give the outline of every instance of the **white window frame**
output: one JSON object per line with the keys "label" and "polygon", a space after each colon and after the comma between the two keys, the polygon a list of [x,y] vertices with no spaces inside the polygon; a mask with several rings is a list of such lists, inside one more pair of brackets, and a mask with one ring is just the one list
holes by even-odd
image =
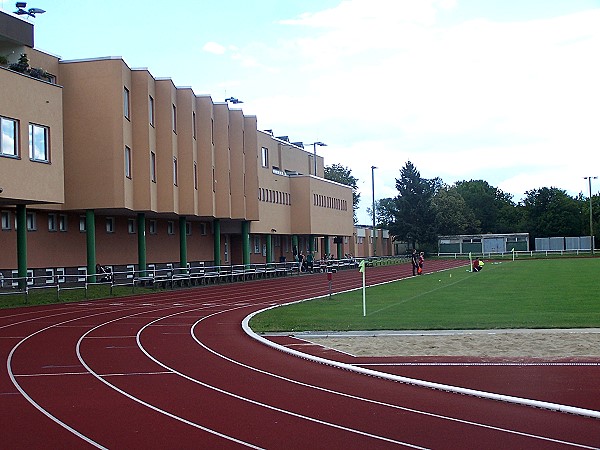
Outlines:
{"label": "white window frame", "polygon": [[12,229],[11,224],[11,215],[10,211],[1,211],[1,229],[4,230],[10,230]]}
{"label": "white window frame", "polygon": [[26,223],[27,231],[36,231],[37,229],[37,216],[35,212],[27,212],[26,215]]}
{"label": "white window frame", "polygon": [[193,168],[194,172],[193,177],[194,175],[194,189],[197,190],[198,190],[198,179],[197,166],[197,162],[194,161],[193,164]]}
{"label": "white window frame", "polygon": [[[49,153],[49,128],[45,126],[31,123],[29,125],[29,154],[30,160],[38,162],[50,162]],[[39,154],[41,149],[42,156]],[[43,141],[40,143],[40,137]]]}
{"label": "white window frame", "polygon": [[157,182],[156,160],[156,153],[152,151],[151,150],[150,159],[150,169],[151,181],[155,183]]}
{"label": "white window frame", "polygon": [[167,234],[170,235],[174,235],[175,233],[175,226],[174,221],[168,221],[167,224]]}
{"label": "white window frame", "polygon": [[65,214],[59,214],[58,219],[58,230],[61,232],[66,232],[68,229],[68,216]]}
{"label": "white window frame", "polygon": [[174,186],[178,186],[178,164],[177,157],[173,157],[173,182]]}
{"label": "white window frame", "polygon": [[207,235],[207,224],[205,222],[201,222],[200,225],[200,235],[204,236]]}
{"label": "white window frame", "polygon": [[149,123],[153,128],[155,124],[155,114],[154,99],[150,94],[149,96]]}
{"label": "white window frame", "polygon": [[177,108],[175,104],[172,104],[172,128],[174,133],[176,134],[177,132]]}
{"label": "white window frame", "polygon": [[132,152],[130,147],[129,146],[125,146],[124,152],[125,162],[125,175],[128,179],[132,179]]}
{"label": "white window frame", "polygon": [[57,214],[55,213],[48,213],[48,231],[53,232],[54,232],[58,231],[58,227]]}
{"label": "white window frame", "polygon": [[[0,156],[11,157],[18,158],[19,154],[18,138],[19,136],[19,123],[17,120],[2,116],[0,116]],[[8,134],[8,128],[12,122],[12,132]]]}
{"label": "white window frame", "polygon": [[113,217],[106,217],[105,224],[107,234],[108,233],[114,233],[115,231],[115,218]]}
{"label": "white window frame", "polygon": [[261,147],[261,166],[265,168],[268,168],[269,164],[268,149],[267,147]]}
{"label": "white window frame", "polygon": [[124,117],[128,120],[130,120],[130,115],[131,111],[130,106],[130,92],[128,88],[124,86],[123,91],[123,111]]}
{"label": "white window frame", "polygon": [[255,235],[254,238],[254,253],[256,254],[260,254],[261,252],[261,239],[259,235]]}
{"label": "white window frame", "polygon": [[131,234],[136,234],[136,219],[130,218],[128,220],[128,233]]}
{"label": "white window frame", "polygon": [[81,232],[85,232],[87,231],[86,218],[85,216],[80,216],[79,221],[79,231]]}
{"label": "white window frame", "polygon": [[153,219],[152,219],[150,220],[149,221],[149,234],[153,235],[157,234],[157,220]]}

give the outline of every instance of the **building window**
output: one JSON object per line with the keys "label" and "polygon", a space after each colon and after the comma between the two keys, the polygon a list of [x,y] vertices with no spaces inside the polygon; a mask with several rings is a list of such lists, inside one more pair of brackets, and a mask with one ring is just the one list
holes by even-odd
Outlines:
{"label": "building window", "polygon": [[124,117],[128,119],[129,121],[130,117],[130,94],[129,90],[125,87],[124,88],[123,103]]}
{"label": "building window", "polygon": [[257,254],[261,253],[261,243],[260,236],[254,236],[254,253]]}
{"label": "building window", "polygon": [[106,220],[106,232],[109,233],[114,233],[115,231],[115,219],[112,217],[107,217]]}
{"label": "building window", "polygon": [[268,167],[269,163],[268,158],[268,148],[262,147],[261,150],[261,163],[262,167]]}
{"label": "building window", "polygon": [[172,126],[173,132],[177,133],[177,110],[175,105],[173,103],[172,108]]}
{"label": "building window", "polygon": [[155,121],[154,116],[155,118],[154,109],[154,100],[152,96],[149,96],[149,124],[154,127]]}
{"label": "building window", "polygon": [[152,235],[157,234],[157,221],[155,220],[150,220],[149,223],[149,233]]}
{"label": "building window", "polygon": [[68,220],[67,215],[63,214],[60,214],[58,219],[58,228],[60,232],[66,232],[67,230],[68,225]]}
{"label": "building window", "polygon": [[125,147],[125,176],[130,179],[132,178],[132,158],[131,151],[130,147],[126,146]]}
{"label": "building window", "polygon": [[193,163],[194,177],[194,189],[197,190],[198,190],[198,180],[197,167],[197,163],[195,162]]}
{"label": "building window", "polygon": [[34,161],[47,162],[49,161],[48,142],[48,128],[40,125],[30,124],[29,127],[29,158]]}
{"label": "building window", "polygon": [[196,139],[196,114],[194,110],[192,113],[192,128],[193,138]]}
{"label": "building window", "polygon": [[26,222],[27,230],[29,231],[33,231],[37,230],[37,222],[36,213],[34,212],[27,212],[26,215]]}
{"label": "building window", "polygon": [[18,156],[17,146],[18,142],[17,121],[15,120],[3,117],[0,117],[0,155],[5,156],[10,156],[14,157]]}
{"label": "building window", "polygon": [[48,216],[48,231],[55,232],[56,232],[58,228],[57,225],[57,214],[53,213],[49,213]]}
{"label": "building window", "polygon": [[186,235],[189,236],[192,234],[192,226],[191,222],[186,222],[185,225],[186,231]]}
{"label": "building window", "polygon": [[86,232],[87,227],[86,226],[86,220],[85,216],[80,216],[79,223],[79,231],[82,232]]}
{"label": "building window", "polygon": [[204,236],[207,235],[207,224],[202,222],[201,224],[200,222],[200,234]]}
{"label": "building window", "polygon": [[176,187],[178,184],[178,174],[177,159],[175,156],[173,159],[173,182]]}
{"label": "building window", "polygon": [[169,235],[173,235],[175,234],[175,230],[174,221],[168,221],[167,224],[167,232]]}
{"label": "building window", "polygon": [[9,211],[2,211],[1,214],[1,226],[2,230],[10,230],[11,228],[11,215]]}
{"label": "building window", "polygon": [[136,232],[136,221],[137,220],[129,218],[131,219],[128,219],[128,233],[131,234],[135,234]]}
{"label": "building window", "polygon": [[156,173],[156,155],[153,151],[150,154],[150,167],[151,181],[155,183],[156,183],[157,178]]}

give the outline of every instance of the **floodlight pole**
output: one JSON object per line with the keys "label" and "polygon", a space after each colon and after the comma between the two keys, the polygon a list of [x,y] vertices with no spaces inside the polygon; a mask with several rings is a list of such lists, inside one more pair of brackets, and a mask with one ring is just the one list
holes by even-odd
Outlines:
{"label": "floodlight pole", "polygon": [[592,194],[591,181],[592,179],[596,179],[599,177],[595,176],[589,176],[583,178],[588,180],[589,190],[589,218],[590,234],[590,238],[591,252],[593,256],[594,254],[594,241],[593,226],[592,203]]}
{"label": "floodlight pole", "polygon": [[313,146],[314,160],[314,175],[317,176],[317,158],[316,147],[319,146],[326,146],[328,145],[320,141],[316,141],[318,142],[313,142],[312,144],[308,144]]}
{"label": "floodlight pole", "polygon": [[377,236],[375,226],[376,226],[375,205],[374,179],[374,170],[378,168],[375,166],[371,166],[372,174],[372,223],[373,227],[372,231],[373,243],[373,256],[376,256],[376,242]]}

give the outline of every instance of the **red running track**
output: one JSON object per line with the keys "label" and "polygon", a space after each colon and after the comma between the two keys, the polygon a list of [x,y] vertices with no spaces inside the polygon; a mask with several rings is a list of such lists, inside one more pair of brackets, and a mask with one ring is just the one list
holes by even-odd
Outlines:
{"label": "red running track", "polygon": [[[241,322],[250,313],[271,305],[327,294],[327,278],[322,274],[289,277],[160,293],[129,298],[25,308],[0,311],[0,350],[7,364],[0,374],[1,448],[285,448],[462,448],[600,448],[600,420],[591,418],[430,389],[364,375],[299,358],[261,344],[242,331]],[[514,366],[447,365],[443,366],[398,365],[407,359],[397,359],[384,370],[399,374],[489,391],[553,401],[560,400],[574,406],[598,409],[598,392],[587,379],[598,379],[598,365],[573,366],[567,375],[568,384],[555,381],[558,365],[525,366],[521,372]],[[400,278],[408,267],[392,266],[367,270],[368,284]],[[336,273],[333,286],[337,292],[361,286],[361,275],[355,270]],[[457,263],[429,261],[427,269],[431,272]],[[374,364],[391,360],[350,360],[351,364]],[[512,385],[533,377],[539,381],[519,388]],[[312,349],[322,356],[325,349]],[[584,397],[577,393],[587,388]]]}

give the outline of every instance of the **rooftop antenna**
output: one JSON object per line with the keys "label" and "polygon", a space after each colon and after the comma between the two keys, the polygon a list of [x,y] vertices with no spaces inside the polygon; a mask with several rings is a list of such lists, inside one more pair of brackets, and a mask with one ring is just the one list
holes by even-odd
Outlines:
{"label": "rooftop antenna", "polygon": [[16,2],[16,5],[17,11],[15,11],[15,14],[20,15],[26,15],[35,18],[37,13],[38,14],[42,14],[46,12],[47,11],[37,8],[30,8],[26,11],[27,3],[25,2]]}

